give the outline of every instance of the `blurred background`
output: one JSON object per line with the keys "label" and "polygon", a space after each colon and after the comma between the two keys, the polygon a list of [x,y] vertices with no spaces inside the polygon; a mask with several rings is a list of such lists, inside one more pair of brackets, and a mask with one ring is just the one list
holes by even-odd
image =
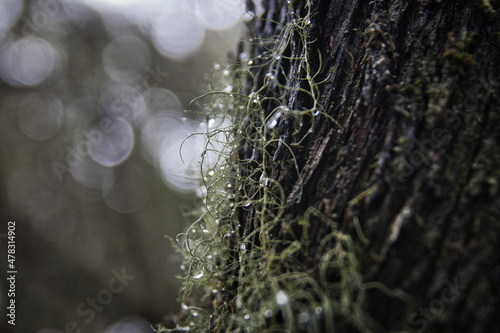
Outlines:
{"label": "blurred background", "polygon": [[191,210],[203,194],[198,182],[199,159],[204,140],[203,136],[196,136],[184,142],[180,158],[180,145],[190,133],[202,132],[215,123],[186,111],[191,100],[207,90],[207,77],[213,70],[222,70],[227,59],[236,59],[235,50],[246,20],[250,20],[261,11],[260,0],[253,1],[252,12],[244,9],[239,0],[0,0],[0,204],[1,292],[0,305],[2,312],[0,331],[7,332],[13,328],[6,324],[7,286],[6,274],[7,222],[16,220],[16,332],[127,332],[152,332],[148,322],[156,323],[166,315],[178,312],[177,296],[180,261],[165,235],[175,238],[190,222],[183,214]]}

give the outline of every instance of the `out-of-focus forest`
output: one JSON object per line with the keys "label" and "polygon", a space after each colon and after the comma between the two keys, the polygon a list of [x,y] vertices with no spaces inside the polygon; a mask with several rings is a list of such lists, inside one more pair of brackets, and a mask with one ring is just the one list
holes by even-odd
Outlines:
{"label": "out-of-focus forest", "polygon": [[183,214],[194,206],[201,195],[197,178],[199,158],[203,145],[203,136],[196,136],[184,143],[180,157],[180,145],[190,133],[203,132],[211,123],[187,110],[192,99],[206,90],[208,74],[233,56],[243,28],[242,22],[255,14],[243,11],[240,0],[144,0],[1,0],[0,5],[0,215],[0,247],[5,254],[8,221],[16,221],[16,327],[6,324],[7,276],[6,254],[1,257],[0,304],[2,311],[0,331],[33,332],[153,332],[148,323],[159,321],[163,316],[177,311],[178,283],[176,277],[180,264],[165,236],[175,237],[188,223]]}

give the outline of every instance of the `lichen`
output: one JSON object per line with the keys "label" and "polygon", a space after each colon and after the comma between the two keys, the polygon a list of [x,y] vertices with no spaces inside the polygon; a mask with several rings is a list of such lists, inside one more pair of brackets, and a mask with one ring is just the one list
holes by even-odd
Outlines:
{"label": "lichen", "polygon": [[[285,120],[293,124],[294,147],[299,146],[313,131],[316,119],[327,119],[334,128],[341,126],[320,106],[318,71],[312,71],[312,57],[321,70],[321,55],[311,51],[307,31],[310,20],[310,0],[305,5],[306,14],[300,18],[289,3],[290,22],[283,26],[279,35],[271,39],[252,38],[248,43],[257,43],[266,51],[255,58],[239,57],[245,60],[215,70],[210,79],[210,91],[194,101],[204,106],[201,115],[207,118],[207,124],[218,125],[203,134],[207,139],[201,167],[202,184],[206,194],[197,213],[198,218],[174,242],[184,259],[180,299],[183,308],[180,314],[170,318],[170,325],[159,325],[157,332],[187,331],[194,332],[279,332],[284,330],[299,332],[330,332],[343,325],[350,325],[365,333],[375,325],[362,309],[366,289],[381,287],[363,282],[359,268],[356,246],[350,235],[342,232],[335,221],[312,207],[297,215],[285,215],[285,191],[281,185],[288,180],[276,176],[276,170],[284,155],[299,177],[299,167],[294,152],[278,129],[278,125]],[[311,226],[319,221],[326,227],[319,242],[311,238]],[[291,104],[285,96],[300,94],[308,100],[307,107]],[[288,55],[291,44],[301,49],[301,58],[293,58]],[[284,62],[299,64],[291,74],[283,67]],[[217,151],[217,161],[208,161],[209,152]],[[363,241],[362,231],[358,225],[358,234]],[[291,86],[292,81],[300,84]]]}

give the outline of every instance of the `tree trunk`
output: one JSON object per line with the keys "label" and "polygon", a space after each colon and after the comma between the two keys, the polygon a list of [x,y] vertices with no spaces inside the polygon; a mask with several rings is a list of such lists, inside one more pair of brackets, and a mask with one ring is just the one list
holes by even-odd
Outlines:
{"label": "tree trunk", "polygon": [[254,43],[249,50],[252,77],[244,88],[249,104],[258,104],[257,112],[235,117],[239,130],[232,158],[235,188],[230,227],[221,234],[226,243],[225,257],[218,262],[222,273],[210,283],[215,290],[208,308],[211,331],[333,332],[500,332],[500,244],[497,240],[500,228],[500,100],[499,96],[500,58],[500,3],[496,1],[434,0],[393,1],[333,0],[295,1],[267,0],[263,17],[249,24]]}

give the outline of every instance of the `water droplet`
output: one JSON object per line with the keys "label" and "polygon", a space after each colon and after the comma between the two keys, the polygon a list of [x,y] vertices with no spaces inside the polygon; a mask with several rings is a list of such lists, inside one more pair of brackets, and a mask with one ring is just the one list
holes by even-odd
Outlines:
{"label": "water droplet", "polygon": [[218,290],[217,289],[213,289],[212,292],[213,294],[217,294],[218,292]]}
{"label": "water droplet", "polygon": [[246,208],[250,207],[251,203],[250,201],[247,201],[244,206]]}
{"label": "water droplet", "polygon": [[185,121],[186,123],[188,119],[186,118],[188,117],[181,117],[181,121],[185,123]]}
{"label": "water droplet", "polygon": [[196,326],[195,325],[195,323],[194,322],[190,322],[189,326],[190,325],[192,327]]}
{"label": "water droplet", "polygon": [[191,277],[194,279],[199,279],[203,277],[204,273],[204,271],[203,270],[199,270],[201,271]]}
{"label": "water droplet", "polygon": [[249,65],[253,65],[253,60],[248,60],[247,64]]}
{"label": "water droplet", "polygon": [[323,311],[324,310],[320,307],[316,307],[315,309],[315,313],[318,315],[321,315]]}
{"label": "water droplet", "polygon": [[277,55],[276,58],[278,60],[282,59],[281,58],[281,55]]}
{"label": "water droplet", "polygon": [[264,312],[264,316],[268,318],[271,318],[273,314],[272,310],[268,309]]}
{"label": "water droplet", "polygon": [[255,13],[251,11],[247,11],[243,16],[243,19],[246,21],[250,21],[255,17]]}
{"label": "water droplet", "polygon": [[214,69],[217,70],[219,70],[221,67],[219,63],[215,63],[214,65]]}
{"label": "water droplet", "polygon": [[198,316],[198,312],[194,311],[193,310],[192,315],[193,317],[197,317]]}
{"label": "water droplet", "polygon": [[223,71],[223,75],[226,76],[228,76],[230,72],[229,71],[228,69],[224,69]]}
{"label": "water droplet", "polygon": [[231,188],[232,186],[232,184],[227,184],[227,188]]}
{"label": "water droplet", "polygon": [[189,307],[185,304],[183,303],[182,302],[181,307],[183,310],[187,310],[188,308]]}
{"label": "water droplet", "polygon": [[244,317],[245,320],[249,320],[251,316],[248,314],[247,313]]}
{"label": "water droplet", "polygon": [[180,268],[181,270],[185,270],[186,269],[185,265],[181,265]]}
{"label": "water droplet", "polygon": [[289,297],[288,297],[287,293],[281,290],[277,292],[276,297],[276,301],[279,306],[283,306],[287,305],[289,301]]}
{"label": "water droplet", "polygon": [[279,118],[282,116],[282,112],[281,111],[277,111],[267,120],[266,125],[266,126],[270,129],[274,128],[278,123],[279,122]]}
{"label": "water droplet", "polygon": [[215,172],[212,170],[211,169],[208,173],[209,176],[214,176]]}
{"label": "water droplet", "polygon": [[241,54],[240,52],[239,58],[241,61],[245,61],[248,60],[249,56],[250,55],[246,52],[242,52]]}
{"label": "water droplet", "polygon": [[316,110],[314,114],[316,116],[318,116],[320,114],[320,110]]}
{"label": "water droplet", "polygon": [[244,251],[246,249],[246,245],[244,244],[243,243],[240,247],[240,249]]}

